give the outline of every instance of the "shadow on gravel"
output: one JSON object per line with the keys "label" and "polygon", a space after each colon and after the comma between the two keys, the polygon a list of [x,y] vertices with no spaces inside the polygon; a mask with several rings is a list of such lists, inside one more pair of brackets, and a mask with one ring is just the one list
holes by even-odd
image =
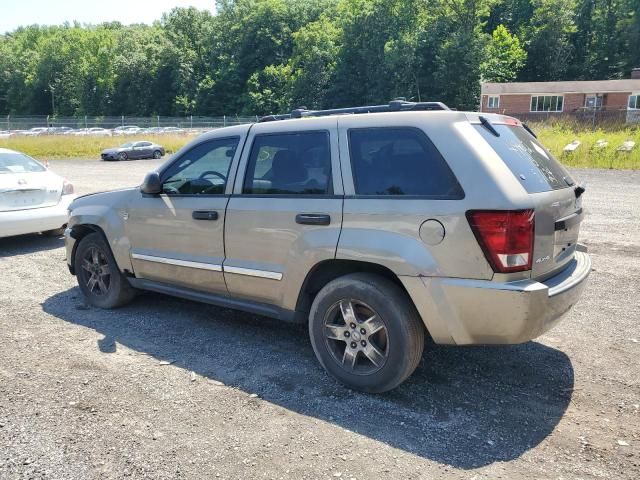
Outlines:
{"label": "shadow on gravel", "polygon": [[460,348],[431,347],[413,376],[395,391],[382,395],[367,395],[350,391],[326,375],[315,359],[305,328],[233,311],[152,294],[144,294],[128,307],[112,311],[84,307],[80,291],[74,288],[50,297],[43,305],[44,311],[71,323],[93,329],[105,336],[95,346],[106,355],[115,352],[120,344],[200,375],[261,396],[264,400],[301,414],[314,417],[414,454],[445,464],[467,469],[515,459],[544,440],[559,422],[570,402],[574,379],[572,364],[563,352],[533,342],[518,346]]}
{"label": "shadow on gravel", "polygon": [[12,237],[0,238],[0,258],[5,257],[28,254],[60,248],[64,246],[64,237],[49,237],[37,234],[31,234]]}

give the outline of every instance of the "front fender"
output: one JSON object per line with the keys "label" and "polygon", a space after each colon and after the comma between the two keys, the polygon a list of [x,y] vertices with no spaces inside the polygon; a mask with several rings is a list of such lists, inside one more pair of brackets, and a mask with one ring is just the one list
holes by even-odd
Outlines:
{"label": "front fender", "polygon": [[[126,195],[111,195],[116,192],[107,193],[83,198],[71,205],[71,211],[68,226],[73,231],[74,227],[85,225],[99,228],[103,233],[112,251],[115,260],[120,270],[133,272],[130,256],[130,243],[124,231],[125,202],[123,198],[116,198]],[[98,198],[103,196],[111,201],[102,202]],[[117,192],[123,194],[124,192]]]}

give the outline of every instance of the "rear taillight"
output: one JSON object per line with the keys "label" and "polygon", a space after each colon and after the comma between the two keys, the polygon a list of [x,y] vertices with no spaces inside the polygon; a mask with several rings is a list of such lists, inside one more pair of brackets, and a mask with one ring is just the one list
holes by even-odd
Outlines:
{"label": "rear taillight", "polygon": [[530,270],[532,263],[534,236],[534,210],[507,211],[485,210],[473,210],[467,212],[468,221],[487,259],[496,273],[506,273]]}
{"label": "rear taillight", "polygon": [[72,184],[66,180],[63,181],[63,185],[62,194],[64,195],[73,194],[74,192],[74,188]]}

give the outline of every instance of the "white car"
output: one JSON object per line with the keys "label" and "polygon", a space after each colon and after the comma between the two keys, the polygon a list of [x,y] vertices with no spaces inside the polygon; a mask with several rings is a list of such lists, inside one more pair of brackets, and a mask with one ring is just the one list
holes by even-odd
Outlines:
{"label": "white car", "polygon": [[39,136],[48,134],[48,128],[46,127],[34,127],[24,132],[25,137],[26,136]]}
{"label": "white car", "polygon": [[72,134],[76,136],[95,136],[108,137],[112,136],[112,132],[106,129],[98,127],[94,127],[92,128],[88,128],[76,130]]}
{"label": "white car", "polygon": [[73,185],[61,177],[48,170],[45,166],[28,156],[19,152],[0,148],[0,238],[31,233],[42,232],[49,235],[61,235],[67,222],[69,205],[75,198]]}

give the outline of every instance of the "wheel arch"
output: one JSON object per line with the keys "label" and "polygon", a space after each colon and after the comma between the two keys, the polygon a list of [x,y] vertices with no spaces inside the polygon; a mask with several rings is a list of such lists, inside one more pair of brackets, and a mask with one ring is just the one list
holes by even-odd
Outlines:
{"label": "wheel arch", "polygon": [[320,290],[328,283],[340,277],[353,273],[369,273],[378,275],[387,279],[397,285],[408,295],[407,291],[397,275],[390,269],[382,265],[371,262],[350,260],[334,259],[329,259],[317,263],[307,274],[300,290],[296,306],[296,311],[308,313],[315,297]]}
{"label": "wheel arch", "polygon": [[102,236],[112,255],[113,253],[111,246],[104,231],[100,226],[93,224],[75,224],[71,229],[70,235],[75,241],[72,250],[70,261],[70,265],[71,273],[75,275],[75,258],[78,246],[83,238],[92,233],[97,233]]}

